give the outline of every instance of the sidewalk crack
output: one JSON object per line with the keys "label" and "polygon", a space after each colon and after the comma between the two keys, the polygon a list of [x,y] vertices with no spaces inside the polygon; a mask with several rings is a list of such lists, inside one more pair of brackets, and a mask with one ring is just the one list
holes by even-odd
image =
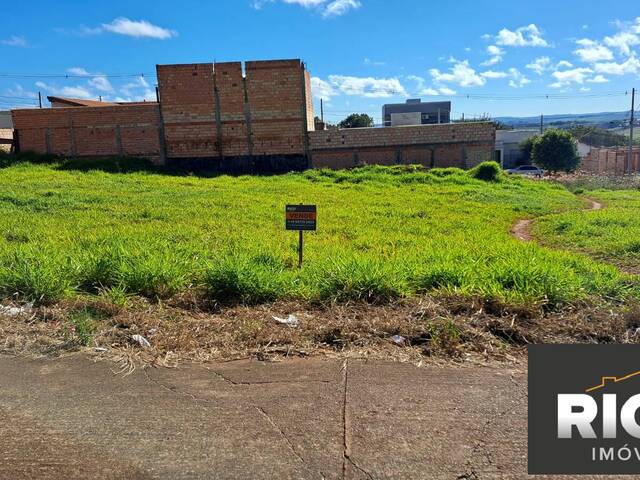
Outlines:
{"label": "sidewalk crack", "polygon": [[348,359],[345,359],[342,369],[343,379],[343,394],[342,411],[343,433],[343,454],[342,475],[342,479],[345,480],[346,478],[347,465],[349,464],[372,480],[374,477],[367,471],[358,465],[351,457],[352,453],[351,449],[352,445],[351,432],[351,425],[347,407],[348,403],[348,381],[349,377],[348,372]]}

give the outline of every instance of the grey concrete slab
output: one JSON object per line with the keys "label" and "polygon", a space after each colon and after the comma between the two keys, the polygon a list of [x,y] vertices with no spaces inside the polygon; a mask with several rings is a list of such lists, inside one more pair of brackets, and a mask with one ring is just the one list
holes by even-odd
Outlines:
{"label": "grey concrete slab", "polygon": [[0,356],[0,479],[78,479],[82,478],[133,479],[283,479],[401,478],[406,479],[526,479],[526,371],[497,365],[490,367],[431,366],[420,368],[400,363],[311,359],[271,363],[248,361],[203,365],[186,365],[175,369],[157,368],[137,369],[130,375],[118,375],[112,362],[97,362],[80,355],[58,359],[38,360]]}

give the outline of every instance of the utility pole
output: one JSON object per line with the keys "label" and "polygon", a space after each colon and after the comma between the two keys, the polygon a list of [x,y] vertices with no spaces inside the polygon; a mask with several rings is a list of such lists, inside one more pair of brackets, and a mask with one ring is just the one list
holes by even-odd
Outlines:
{"label": "utility pole", "polygon": [[544,115],[541,114],[540,119],[540,134],[542,135],[544,132]]}
{"label": "utility pole", "polygon": [[325,123],[324,122],[324,113],[323,104],[323,100],[322,97],[320,102],[321,112],[321,122]]}
{"label": "utility pole", "polygon": [[630,135],[629,142],[628,169],[628,173],[631,174],[633,169],[633,156],[634,134],[634,127],[635,95],[635,88],[633,88],[632,91],[631,107],[630,120]]}
{"label": "utility pole", "polygon": [[42,106],[42,98],[40,90],[38,93],[39,107],[41,110]]}

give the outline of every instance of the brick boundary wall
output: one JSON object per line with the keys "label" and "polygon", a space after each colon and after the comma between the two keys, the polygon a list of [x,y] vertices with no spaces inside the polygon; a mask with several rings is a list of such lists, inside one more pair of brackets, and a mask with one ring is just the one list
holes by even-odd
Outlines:
{"label": "brick boundary wall", "polygon": [[369,164],[391,165],[400,164],[419,164],[429,167],[448,167],[471,168],[479,163],[493,159],[495,146],[495,125],[490,122],[469,122],[434,125],[406,126],[397,127],[327,130],[309,132],[309,136],[312,164],[314,168],[347,168]]}
{"label": "brick boundary wall", "polygon": [[123,106],[81,107],[11,110],[14,127],[17,134],[19,148],[23,151],[31,151],[41,154],[48,154],[77,157],[124,156],[145,157],[159,163],[163,157],[159,109],[156,103]]}
{"label": "brick boundary wall", "polygon": [[280,171],[299,170],[311,167],[346,168],[368,164],[392,165],[399,164],[420,164],[430,167],[454,167],[470,168],[479,163],[494,158],[495,126],[488,122],[314,131],[314,117],[310,75],[301,60],[272,60],[241,63],[237,62],[164,65],[157,65],[159,103],[21,110],[12,111],[20,149],[76,157],[121,156],[147,157],[159,163],[168,161],[192,164],[194,168],[215,168],[227,171]]}
{"label": "brick boundary wall", "polygon": [[[622,175],[627,172],[629,153],[628,147],[613,147],[611,148],[592,148],[590,152],[582,161],[581,170],[585,172],[599,174]],[[633,153],[632,172],[636,173],[640,171],[640,147],[633,147]]]}
{"label": "brick boundary wall", "polygon": [[[262,162],[272,166],[281,156],[283,165],[288,165],[286,158],[299,158],[298,165],[306,167],[307,150],[307,131],[313,127],[313,109],[310,76],[301,60],[246,61],[244,74],[242,62],[235,62],[157,66],[158,82],[168,158],[175,160],[211,159],[229,167],[235,165],[246,167]],[[236,159],[233,163],[227,159]]]}

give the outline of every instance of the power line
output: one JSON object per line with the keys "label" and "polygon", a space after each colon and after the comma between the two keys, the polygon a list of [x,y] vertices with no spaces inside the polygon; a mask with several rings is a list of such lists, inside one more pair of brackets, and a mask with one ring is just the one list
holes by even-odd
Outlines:
{"label": "power line", "polygon": [[94,78],[98,77],[109,78],[124,78],[147,77],[156,77],[156,73],[146,73],[124,74],[89,74],[91,73],[83,74],[58,74],[36,73],[22,74],[24,73],[0,73],[0,78]]}
{"label": "power line", "polygon": [[12,96],[0,95],[0,99],[22,100],[26,100],[35,102],[37,99],[33,97],[28,97]]}

